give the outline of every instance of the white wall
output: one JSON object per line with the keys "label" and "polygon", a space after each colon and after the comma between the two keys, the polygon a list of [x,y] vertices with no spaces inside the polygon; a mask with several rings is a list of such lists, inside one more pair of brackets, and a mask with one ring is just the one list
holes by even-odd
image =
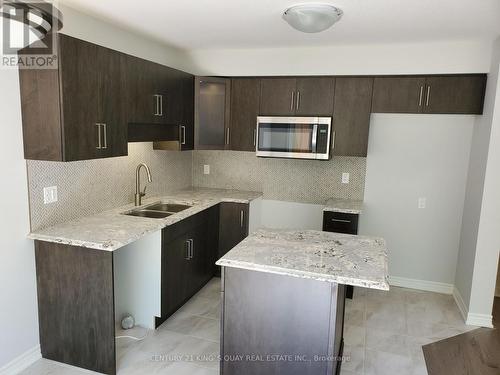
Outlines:
{"label": "white wall", "polygon": [[[481,317],[491,318],[498,260],[500,247],[500,141],[500,94],[500,81],[492,80],[491,85],[493,86],[488,93],[487,104],[488,110],[480,125],[485,126],[491,122],[491,135],[489,141],[489,145],[481,207],[478,232],[470,301],[469,308],[469,314]],[[492,68],[493,76],[498,72],[500,61],[500,38],[495,43],[493,48],[494,54],[492,61]]]}
{"label": "white wall", "polygon": [[[470,146],[474,120],[472,116],[419,115],[402,115],[372,114],[367,162],[367,172],[365,186],[364,211],[360,218],[359,234],[383,236],[387,241],[389,252],[389,274],[395,277],[449,284],[454,282]],[[426,209],[418,209],[418,200],[421,196],[427,199]]]}
{"label": "white wall", "polygon": [[60,31],[65,34],[132,55],[172,67],[188,71],[192,70],[194,65],[190,60],[190,57],[182,50],[134,33],[114,25],[108,24],[91,16],[86,15],[67,6],[61,5],[60,9],[63,13],[63,27]]}
{"label": "white wall", "polygon": [[0,233],[0,318],[2,324],[2,332],[0,342],[0,369],[14,358],[32,349],[38,345],[38,325],[34,253],[33,242],[26,239],[26,235],[29,231],[29,215],[26,165],[23,154],[20,98],[18,76],[17,70],[10,70],[0,69],[0,108],[2,132],[0,139],[0,169],[3,175],[0,191],[1,200]]}
{"label": "white wall", "polygon": [[476,117],[472,141],[465,200],[464,207],[464,212],[462,224],[460,246],[456,272],[455,285],[460,296],[463,300],[466,308],[468,309],[470,302],[475,259],[478,236],[484,185],[492,125],[493,115],[497,99],[500,52],[498,46],[492,58],[490,71],[488,78],[483,116]]}
{"label": "white wall", "polygon": [[266,228],[307,229],[321,230],[322,226],[323,210],[323,205],[289,202],[270,200],[263,200],[262,205],[262,226]]}
{"label": "white wall", "polygon": [[115,317],[117,323],[127,314],[131,314],[135,319],[136,325],[155,330],[155,317],[161,317],[161,231],[156,231],[118,250],[113,253]]}
{"label": "white wall", "polygon": [[391,74],[422,74],[480,72],[488,72],[491,49],[490,43],[465,41],[461,42],[448,42],[420,43],[411,44],[351,45],[331,47],[314,47],[292,48],[196,50],[189,51],[192,61],[200,62],[199,66],[192,67],[196,74],[216,75],[301,75],[319,75],[323,74],[350,75]]}

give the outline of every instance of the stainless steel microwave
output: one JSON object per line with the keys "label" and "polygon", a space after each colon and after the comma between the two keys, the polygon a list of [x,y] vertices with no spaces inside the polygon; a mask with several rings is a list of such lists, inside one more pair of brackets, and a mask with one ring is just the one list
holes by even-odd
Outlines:
{"label": "stainless steel microwave", "polygon": [[273,117],[257,116],[256,146],[256,155],[260,157],[291,158],[322,160],[326,160],[330,159],[331,138],[331,117]]}

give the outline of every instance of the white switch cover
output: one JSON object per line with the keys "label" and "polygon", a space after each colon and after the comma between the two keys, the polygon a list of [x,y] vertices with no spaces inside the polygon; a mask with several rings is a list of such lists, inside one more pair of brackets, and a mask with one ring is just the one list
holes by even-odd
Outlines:
{"label": "white switch cover", "polygon": [[203,172],[205,175],[209,175],[210,173],[210,165],[204,165]]}
{"label": "white switch cover", "polygon": [[342,173],[342,183],[345,184],[349,184],[350,174],[348,173]]}
{"label": "white switch cover", "polygon": [[426,208],[426,198],[422,197],[418,199],[418,207],[419,209],[423,209]]}
{"label": "white switch cover", "polygon": [[57,191],[57,186],[52,186],[50,187],[46,187],[43,189],[44,197],[44,204],[48,204],[52,203],[57,202],[58,198]]}

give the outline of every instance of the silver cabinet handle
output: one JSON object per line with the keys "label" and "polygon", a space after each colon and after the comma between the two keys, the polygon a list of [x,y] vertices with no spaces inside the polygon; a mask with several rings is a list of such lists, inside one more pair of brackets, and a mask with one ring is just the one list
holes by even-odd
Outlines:
{"label": "silver cabinet handle", "polygon": [[422,86],[424,85],[420,86],[420,90],[419,99],[418,106],[421,107],[422,105],[423,96],[424,86]]}
{"label": "silver cabinet handle", "polygon": [[102,148],[101,133],[101,125],[100,123],[96,123],[97,130],[98,142],[98,146],[97,144],[96,149],[100,149]]}
{"label": "silver cabinet handle", "polygon": [[229,145],[230,143],[230,128],[228,128],[230,127],[226,128],[226,145]]}
{"label": "silver cabinet handle", "polygon": [[159,95],[160,111],[160,116],[163,116],[163,95]]}
{"label": "silver cabinet handle", "polygon": [[300,104],[300,91],[297,91],[296,106],[296,110],[299,110]]}
{"label": "silver cabinet handle", "polygon": [[256,129],[253,129],[253,146],[256,146]]}
{"label": "silver cabinet handle", "polygon": [[190,256],[191,251],[190,249],[191,245],[189,240],[187,240],[185,241],[186,249],[186,254],[185,258],[186,260],[190,260],[191,259]]}
{"label": "silver cabinet handle", "polygon": [[293,111],[294,105],[294,94],[295,94],[293,90],[291,93],[291,97],[290,110]]}
{"label": "silver cabinet handle", "polygon": [[104,146],[101,148],[106,149],[107,149],[107,125],[106,123],[102,123],[103,131]]}
{"label": "silver cabinet handle", "polygon": [[241,228],[243,228],[244,218],[244,210],[241,210],[240,213],[240,224]]}
{"label": "silver cabinet handle", "polygon": [[194,255],[194,240],[192,239],[187,240],[190,242],[190,259],[193,259]]}
{"label": "silver cabinet handle", "polygon": [[429,85],[428,84],[427,91],[426,106],[428,107],[430,103],[430,102],[431,86]]}
{"label": "silver cabinet handle", "polygon": [[185,145],[186,143],[186,127],[181,125],[180,128],[180,141],[181,145]]}
{"label": "silver cabinet handle", "polygon": [[155,102],[155,109],[154,116],[160,116],[160,96],[159,94],[155,94],[153,95]]}
{"label": "silver cabinet handle", "polygon": [[335,129],[332,134],[332,150],[336,149],[335,148],[336,133]]}
{"label": "silver cabinet handle", "polygon": [[338,219],[332,219],[330,220],[334,222],[347,223],[351,223],[351,221],[350,220]]}

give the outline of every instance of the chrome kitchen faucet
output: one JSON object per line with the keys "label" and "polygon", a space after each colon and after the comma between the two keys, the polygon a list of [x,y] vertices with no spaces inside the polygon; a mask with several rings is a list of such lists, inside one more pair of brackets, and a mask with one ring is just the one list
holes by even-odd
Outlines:
{"label": "chrome kitchen faucet", "polygon": [[147,185],[145,185],[144,189],[141,193],[140,186],[140,171],[142,167],[144,167],[147,173],[148,181],[150,183],[152,182],[151,173],[149,167],[144,163],[142,163],[137,166],[136,171],[136,183],[135,202],[135,206],[140,206],[142,197],[145,196],[146,189]]}

